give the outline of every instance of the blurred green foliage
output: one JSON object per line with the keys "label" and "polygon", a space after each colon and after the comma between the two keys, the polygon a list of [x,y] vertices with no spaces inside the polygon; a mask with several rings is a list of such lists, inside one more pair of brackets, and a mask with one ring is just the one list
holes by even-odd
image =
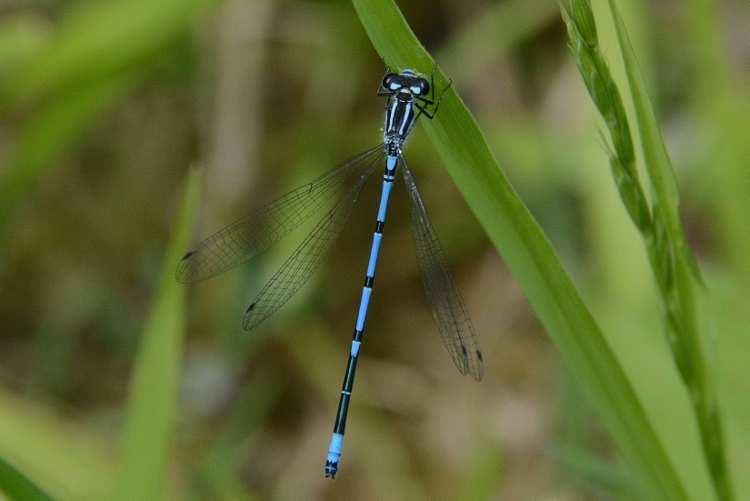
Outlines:
{"label": "blurred green foliage", "polygon": [[[194,241],[379,141],[383,103],[373,94],[384,69],[351,5],[345,2],[164,0],[33,2],[0,5],[0,455],[11,467],[0,472],[4,490],[22,473],[55,499],[104,499],[137,494],[124,488],[139,453],[129,448],[138,383],[131,384],[140,347],[155,337],[153,316],[180,314],[156,305],[178,250],[166,251],[191,163],[205,164],[204,193]],[[418,126],[406,153],[476,325],[485,356],[486,376],[481,384],[459,377],[443,348],[424,301],[410,238],[406,203],[396,195],[389,219],[339,478],[335,483],[323,479],[323,466],[368,249],[377,189],[368,190],[324,267],[291,302],[254,332],[241,331],[241,316],[252,296],[300,241],[293,236],[253,264],[192,288],[185,343],[172,343],[161,367],[151,359],[153,370],[181,371],[176,412],[141,403],[140,416],[171,421],[163,490],[167,499],[435,499],[638,498],[638,485],[565,367]],[[401,3],[405,18],[476,118],[495,158],[552,243],[635,388],[692,499],[701,499],[708,488],[706,468],[696,457],[698,432],[666,341],[656,290],[639,237],[618,197],[598,133],[604,128],[578,75],[556,3],[527,0],[474,3],[421,1]],[[737,499],[750,499],[750,477],[741,473],[750,450],[747,339],[750,323],[750,218],[748,48],[745,42],[750,10],[743,1],[636,2],[618,1],[676,172],[683,225],[707,284],[699,299],[711,338],[703,340],[712,356]],[[600,41],[617,82],[626,82],[606,4],[593,1]]]}

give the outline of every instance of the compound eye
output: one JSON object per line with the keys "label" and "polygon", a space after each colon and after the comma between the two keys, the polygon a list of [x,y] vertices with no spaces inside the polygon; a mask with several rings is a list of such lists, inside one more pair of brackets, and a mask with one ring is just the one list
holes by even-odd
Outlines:
{"label": "compound eye", "polygon": [[424,95],[429,94],[430,86],[426,79],[422,78],[418,78],[414,84],[410,88],[410,89],[414,95]]}
{"label": "compound eye", "polygon": [[401,83],[399,78],[397,74],[393,73],[389,73],[383,78],[382,87],[390,91],[398,91],[401,87]]}

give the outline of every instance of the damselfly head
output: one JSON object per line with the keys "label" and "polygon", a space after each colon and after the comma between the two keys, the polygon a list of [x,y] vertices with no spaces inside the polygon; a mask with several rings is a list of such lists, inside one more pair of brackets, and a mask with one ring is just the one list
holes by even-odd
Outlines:
{"label": "damselfly head", "polygon": [[383,88],[393,93],[404,92],[417,96],[423,96],[429,93],[430,85],[426,79],[420,76],[413,70],[408,69],[398,73],[388,73],[384,78],[382,84]]}

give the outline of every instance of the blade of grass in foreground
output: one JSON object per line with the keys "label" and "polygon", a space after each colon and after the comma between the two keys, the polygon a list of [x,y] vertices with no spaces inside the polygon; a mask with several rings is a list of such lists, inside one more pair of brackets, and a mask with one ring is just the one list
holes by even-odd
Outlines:
{"label": "blade of grass in foreground", "polygon": [[[451,86],[447,92],[436,119],[421,121],[457,186],[523,289],[529,301],[592,405],[617,443],[641,482],[655,499],[688,499],[685,489],[620,364],[563,268],[550,244],[501,171],[474,119]],[[434,63],[411,31],[395,4],[389,0],[353,0],[354,6],[375,48],[394,69],[413,68],[425,73],[432,71]],[[435,76],[436,88],[441,89],[449,82],[438,68]]]}
{"label": "blade of grass in foreground", "polygon": [[196,211],[200,185],[197,170],[191,168],[184,192],[182,206],[163,262],[156,299],[146,325],[139,354],[135,366],[122,448],[122,456],[114,499],[132,500],[147,499],[163,499],[165,495],[166,475],[176,414],[179,387],[180,363],[185,322],[185,296],[188,289],[174,280],[174,268],[189,244],[189,230]]}
{"label": "blade of grass in foreground", "polygon": [[0,457],[0,490],[10,499],[22,501],[47,501],[53,499],[39,487],[14,467]]}

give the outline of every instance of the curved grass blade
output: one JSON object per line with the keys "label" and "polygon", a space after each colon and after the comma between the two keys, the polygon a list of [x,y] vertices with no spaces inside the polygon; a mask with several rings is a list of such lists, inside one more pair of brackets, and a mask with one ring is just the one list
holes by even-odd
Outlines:
{"label": "curved grass blade", "polygon": [[318,267],[347,222],[363,186],[385,154],[381,145],[341,165],[349,170],[368,164],[367,170],[359,176],[332,210],[325,215],[303,242],[265,286],[249,307],[243,319],[243,327],[247,330],[252,329],[276,311],[300,289]]}
{"label": "curved grass blade", "polygon": [[[685,486],[621,364],[584,303],[546,237],[516,194],[497,164],[476,122],[458,96],[454,86],[445,93],[440,112],[433,121],[423,121],[423,125],[461,193],[511,270],[581,388],[624,454],[637,476],[655,499],[688,499]],[[375,48],[391,67],[431,71],[436,65],[417,40],[394,3],[387,0],[352,0],[355,8]],[[439,68],[435,73],[435,86],[446,85],[448,81]]]}
{"label": "curved grass blade", "polygon": [[429,219],[421,196],[411,173],[402,156],[401,159],[403,174],[410,200],[410,211],[417,258],[423,281],[428,302],[444,343],[455,363],[462,375],[470,374],[475,380],[480,381],[483,376],[483,361],[477,337],[461,295],[449,268],[436,234]]}
{"label": "curved grass blade", "polygon": [[349,178],[371,158],[382,151],[382,146],[378,146],[342,163],[313,181],[298,188],[221,230],[205,240],[184,256],[178,265],[175,276],[179,283],[194,283],[220,274],[247,261],[280,240],[306,221],[310,217],[336,193]]}

